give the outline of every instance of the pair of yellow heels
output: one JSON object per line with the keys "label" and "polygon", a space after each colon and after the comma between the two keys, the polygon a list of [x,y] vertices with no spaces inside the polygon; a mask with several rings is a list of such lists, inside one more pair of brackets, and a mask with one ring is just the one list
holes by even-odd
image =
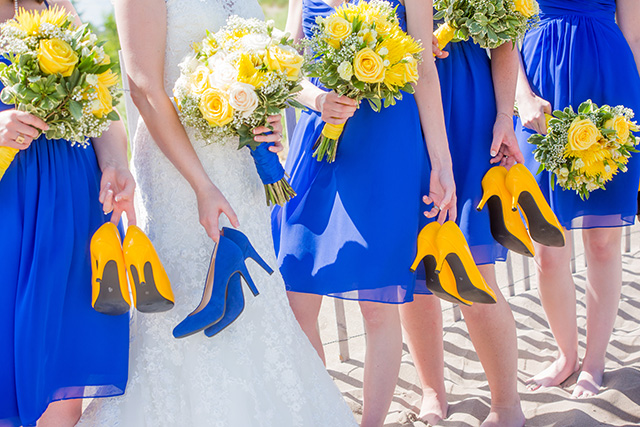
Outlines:
{"label": "pair of yellow heels", "polygon": [[[543,195],[534,177],[524,165],[516,164],[509,170],[501,166],[491,168],[482,179],[483,197],[477,208],[479,212],[487,203],[489,210],[491,232],[495,240],[508,249],[520,254],[533,257],[535,253],[532,240],[546,246],[561,247],[565,245],[565,236],[561,225]],[[523,215],[528,227],[521,221]]]}
{"label": "pair of yellow heels", "polygon": [[475,302],[480,303],[496,303],[496,296],[493,290],[489,287],[479,271],[473,258],[463,233],[454,221],[448,221],[441,225],[437,222],[433,222],[424,227],[419,234],[417,243],[418,253],[411,268],[412,272],[416,270],[420,262],[424,262],[426,273],[426,287],[435,295],[442,299],[455,303],[461,303],[465,305],[471,305]]}
{"label": "pair of yellow heels", "polygon": [[141,312],[148,313],[167,311],[172,308],[175,300],[168,277],[151,242],[141,229],[133,225],[129,226],[122,245],[118,229],[114,224],[107,222],[96,231],[91,240],[90,246],[92,269],[92,305],[95,310],[101,313],[111,315],[120,315],[130,311],[131,303],[125,269],[129,277],[134,306]]}

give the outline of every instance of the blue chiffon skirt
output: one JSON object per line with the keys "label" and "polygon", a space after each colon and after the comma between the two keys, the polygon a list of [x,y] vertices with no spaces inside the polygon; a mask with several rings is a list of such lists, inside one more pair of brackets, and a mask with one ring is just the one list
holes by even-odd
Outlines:
{"label": "blue chiffon skirt", "polygon": [[416,251],[416,241],[420,228],[430,221],[422,214],[426,207],[421,200],[428,191],[430,171],[416,104],[412,95],[405,95],[401,102],[376,114],[364,100],[353,117],[348,120],[339,144],[335,163],[319,162],[312,157],[314,144],[320,135],[323,123],[319,115],[311,110],[303,112],[291,138],[291,147],[285,168],[291,177],[290,182],[297,194],[286,206],[275,208],[272,215],[274,241],[280,269],[289,291],[327,295],[341,298],[389,303],[401,303],[412,300],[416,277],[410,270]]}
{"label": "blue chiffon skirt", "polygon": [[124,393],[128,372],[128,314],[115,317],[97,313],[91,306],[91,272],[89,246],[91,236],[107,219],[98,200],[100,173],[93,148],[72,147],[66,140],[51,141],[41,137],[26,150],[20,151],[0,182],[0,268],[2,274],[0,308],[0,427],[33,426],[51,402],[64,399],[111,396]]}
{"label": "blue chiffon skirt", "polygon": [[[563,109],[570,105],[576,110],[580,103],[590,99],[597,104],[623,105],[636,111],[636,119],[640,119],[640,76],[631,50],[615,21],[615,0],[583,1],[540,1],[542,13],[539,26],[527,33],[523,45],[522,54],[525,70],[531,86],[535,93],[552,104],[553,109]],[[618,174],[602,188],[592,192],[588,200],[583,201],[573,190],[564,190],[558,186],[551,188],[549,173],[544,171],[537,176],[538,182],[562,225],[567,229],[580,228],[618,227],[633,224],[637,209],[637,194],[640,175],[640,156],[634,153],[628,164],[628,172]],[[539,165],[533,157],[534,146],[526,142],[533,131],[523,128],[518,118],[516,122],[516,130],[527,167],[535,174]]]}

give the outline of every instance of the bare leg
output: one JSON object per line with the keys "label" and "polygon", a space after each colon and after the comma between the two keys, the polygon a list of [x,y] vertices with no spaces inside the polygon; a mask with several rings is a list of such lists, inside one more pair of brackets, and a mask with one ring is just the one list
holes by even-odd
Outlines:
{"label": "bare leg", "polygon": [[590,397],[597,394],[602,383],[607,346],[609,342],[617,314],[621,290],[622,276],[621,253],[621,228],[615,228],[582,230],[588,267],[587,272],[588,281],[586,291],[587,323],[587,342],[586,351],[577,385],[573,393],[573,397]]}
{"label": "bare leg", "polygon": [[422,399],[419,417],[421,421],[434,425],[446,417],[448,408],[444,383],[444,365],[441,304],[439,298],[432,295],[415,295],[414,302],[403,304],[399,307],[403,327],[405,331],[408,344],[422,387]]}
{"label": "bare leg", "polygon": [[548,247],[536,244],[535,246],[540,298],[552,332],[558,347],[556,359],[549,367],[537,374],[528,381],[530,389],[534,390],[542,386],[548,387],[560,385],[564,381],[579,368],[578,351],[578,340],[575,286],[570,268],[571,250],[571,236],[570,232],[565,231],[566,245],[561,248]]}
{"label": "bare leg", "polygon": [[80,418],[82,413],[82,399],[69,400],[57,401],[50,404],[44,413],[37,422],[37,427],[72,427],[76,425]]}
{"label": "bare leg", "polygon": [[293,312],[299,324],[325,365],[326,363],[324,351],[317,323],[322,301],[322,295],[293,292],[287,292],[288,299]]}
{"label": "bare leg", "polygon": [[361,427],[379,427],[383,425],[391,403],[398,378],[402,353],[402,338],[400,318],[397,305],[360,301],[360,307],[364,318],[366,331],[366,350],[364,370],[363,401],[363,413]]}
{"label": "bare leg", "polygon": [[483,427],[496,426],[515,426],[520,427],[524,425],[525,418],[520,405],[520,400],[517,390],[517,344],[515,322],[510,308],[499,289],[496,281],[494,265],[482,265],[478,267],[488,285],[495,291],[497,298],[497,304],[475,304],[471,307],[461,306],[462,310],[472,342],[486,374],[491,392],[491,409],[489,414],[482,424]]}

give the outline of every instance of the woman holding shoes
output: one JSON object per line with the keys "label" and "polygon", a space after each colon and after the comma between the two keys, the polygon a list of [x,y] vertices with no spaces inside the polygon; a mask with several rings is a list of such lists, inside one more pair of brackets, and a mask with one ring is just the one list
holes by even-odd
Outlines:
{"label": "woman holding shoes", "polygon": [[[539,166],[532,154],[534,146],[527,144],[528,137],[535,132],[546,133],[545,115],[572,105],[575,110],[581,102],[591,99],[595,104],[623,105],[634,110],[637,118],[640,111],[640,76],[637,71],[640,60],[640,4],[633,0],[565,0],[559,1],[539,0],[541,22],[525,36],[522,49],[522,64],[518,81],[517,99],[520,117],[516,131],[529,168],[534,174]],[[548,171],[537,175],[537,180],[559,221],[566,230],[581,229],[588,266],[586,295],[587,319],[586,352],[580,366],[575,288],[570,269],[571,241],[564,248],[535,247],[541,300],[558,347],[557,360],[530,380],[530,387],[558,386],[577,370],[581,370],[573,395],[577,398],[596,396],[603,381],[606,351],[616,317],[621,288],[621,227],[633,224],[637,208],[637,185],[640,173],[640,156],[633,154],[628,163],[628,171],[617,175],[606,186],[606,190],[593,190],[588,200],[581,200],[575,192],[551,186]]]}
{"label": "woman holding shoes", "polygon": [[[84,149],[64,140],[50,140],[40,133],[48,129],[47,123],[34,116],[2,104],[0,108],[0,146],[20,150],[0,181],[0,266],[3,296],[0,301],[0,427],[32,426],[69,427],[75,425],[81,415],[82,399],[123,394],[127,382],[128,362],[128,315],[109,316],[96,312],[91,306],[91,269],[89,255],[89,244],[92,234],[111,217],[114,224],[119,223],[121,212],[126,211],[129,221],[135,223],[133,207],[134,182],[127,163],[126,135],[121,121],[112,123],[110,129]],[[4,22],[14,17],[18,7],[37,11],[55,5],[75,14],[70,1],[50,1],[22,0],[0,2],[0,19]]]}
{"label": "woman holding shoes", "polygon": [[[473,343],[486,374],[491,392],[491,409],[482,426],[522,426],[524,419],[517,390],[517,353],[515,324],[511,311],[496,282],[494,263],[506,258],[506,251],[492,236],[488,208],[476,211],[488,183],[483,178],[491,169],[491,174],[506,175],[506,169],[494,165],[509,165],[523,160],[512,127],[512,117],[517,71],[517,55],[510,42],[491,50],[491,56],[472,41],[452,43],[441,52],[434,37],[432,45],[442,89],[442,98],[451,153],[466,153],[453,158],[453,167],[458,191],[458,222],[481,274],[496,295],[497,303],[466,305],[467,301],[462,300],[461,308]],[[419,418],[435,425],[448,414],[443,374],[444,370],[441,309],[439,299],[431,295],[422,295],[428,292],[423,279],[417,284],[415,301],[401,306],[402,323],[407,335],[408,344],[422,385],[422,400]],[[519,223],[520,238],[528,236],[518,216],[513,224]],[[512,215],[509,198],[505,215]],[[440,280],[447,280],[441,273]]]}
{"label": "woman holding shoes", "polygon": [[[402,339],[398,305],[412,300],[415,277],[409,270],[416,248],[416,239],[422,225],[427,222],[423,215],[422,194],[429,194],[426,203],[436,202],[429,215],[443,221],[446,217],[455,218],[455,189],[443,121],[436,70],[428,55],[420,66],[415,96],[407,94],[396,105],[374,112],[365,101],[360,104],[315,85],[317,81],[307,82],[298,99],[310,109],[303,112],[291,139],[291,147],[285,168],[291,177],[290,183],[298,195],[283,207],[274,209],[272,216],[278,263],[286,283],[290,303],[298,321],[323,360],[325,355],[316,325],[323,295],[359,301],[367,334],[363,394],[362,426],[379,426],[383,424],[392,398],[400,366]],[[297,40],[312,34],[317,17],[330,15],[342,2],[317,0],[290,0],[287,29]],[[397,14],[403,28],[417,40],[432,36],[424,26],[432,20],[432,2],[394,0]],[[346,122],[334,164],[312,158],[313,147],[325,123],[341,124]]]}

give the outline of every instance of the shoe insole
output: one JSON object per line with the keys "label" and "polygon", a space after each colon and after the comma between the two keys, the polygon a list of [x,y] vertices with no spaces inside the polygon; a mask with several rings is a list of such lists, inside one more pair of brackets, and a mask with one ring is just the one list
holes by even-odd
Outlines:
{"label": "shoe insole", "polygon": [[562,231],[547,221],[531,194],[527,192],[523,192],[519,197],[518,202],[526,215],[529,226],[529,233],[534,241],[546,246],[555,247],[562,247],[566,244]]}
{"label": "shoe insole", "polygon": [[427,289],[440,299],[456,304],[470,305],[452,295],[446,292],[442,286],[438,275],[435,271],[437,264],[434,256],[429,255],[424,258],[423,262],[426,273],[426,285]]}
{"label": "shoe insole", "polygon": [[487,203],[489,210],[491,234],[497,242],[506,248],[519,254],[532,257],[533,255],[522,241],[509,232],[506,226],[502,209],[502,204],[498,196],[492,196]]}
{"label": "shoe insole", "polygon": [[457,290],[460,296],[466,300],[478,303],[490,304],[496,302],[490,294],[474,286],[468,275],[464,266],[458,255],[452,253],[446,256],[446,260],[450,267],[456,279]]}
{"label": "shoe insole", "polygon": [[110,260],[105,265],[103,272],[102,279],[96,279],[100,281],[100,289],[98,297],[94,305],[94,309],[101,313],[111,315],[120,315],[129,311],[130,307],[126,300],[123,297],[119,280],[118,267],[116,261]]}
{"label": "shoe insole", "polygon": [[152,263],[146,262],[143,267],[144,271],[144,281],[140,280],[139,273],[134,265],[130,265],[130,269],[136,292],[136,308],[143,313],[153,313],[166,311],[170,309],[174,306],[174,302],[163,297],[159,292],[155,283]]}

